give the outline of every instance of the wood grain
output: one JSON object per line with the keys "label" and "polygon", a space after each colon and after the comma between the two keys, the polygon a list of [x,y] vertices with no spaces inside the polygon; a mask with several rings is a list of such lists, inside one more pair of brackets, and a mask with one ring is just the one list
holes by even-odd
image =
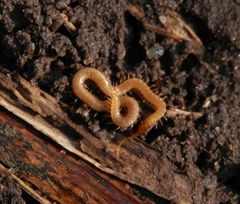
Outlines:
{"label": "wood grain", "polygon": [[65,203],[139,203],[139,200],[128,189],[125,185],[115,180],[113,185],[110,178],[106,176],[102,177],[101,173],[97,173],[95,169],[88,164],[76,158],[72,155],[67,154],[62,151],[60,147],[56,147],[45,137],[14,117],[10,114],[3,110],[0,110],[0,160],[3,165],[11,169],[11,171],[33,189],[37,190],[43,196],[52,202]]}
{"label": "wood grain", "polygon": [[[175,168],[173,164],[159,152],[144,144],[137,140],[132,141],[122,146],[119,158],[116,154],[116,139],[109,131],[105,137],[96,137],[85,129],[83,125],[75,122],[69,117],[67,111],[69,107],[31,84],[20,76],[15,76],[13,80],[7,72],[6,74],[2,69],[0,72],[0,105],[24,120],[40,131],[67,150],[73,153],[82,159],[89,162],[101,170],[105,172],[113,175],[128,182],[147,189],[157,195],[166,199],[179,203],[192,203],[192,198],[193,184],[183,175],[179,174],[174,171]],[[68,129],[72,134],[62,132],[63,129]]]}

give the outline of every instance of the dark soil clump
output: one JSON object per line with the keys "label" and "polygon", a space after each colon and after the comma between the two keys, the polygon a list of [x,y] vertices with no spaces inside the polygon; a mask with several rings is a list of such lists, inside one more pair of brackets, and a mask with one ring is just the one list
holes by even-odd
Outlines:
{"label": "dark soil clump", "polygon": [[0,203],[5,204],[9,203],[18,204],[25,204],[25,202],[22,196],[22,191],[18,184],[14,181],[7,177],[0,177],[0,186],[1,190],[0,191]]}

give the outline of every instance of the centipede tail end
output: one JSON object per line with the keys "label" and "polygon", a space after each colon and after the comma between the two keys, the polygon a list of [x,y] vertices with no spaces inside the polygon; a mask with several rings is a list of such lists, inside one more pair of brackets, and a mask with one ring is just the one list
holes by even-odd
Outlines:
{"label": "centipede tail end", "polygon": [[149,126],[146,126],[144,122],[143,122],[138,129],[138,130],[131,135],[127,137],[122,138],[119,142],[116,149],[116,153],[117,157],[119,157],[120,149],[121,146],[125,143],[133,139],[138,137],[146,132],[149,128]]}

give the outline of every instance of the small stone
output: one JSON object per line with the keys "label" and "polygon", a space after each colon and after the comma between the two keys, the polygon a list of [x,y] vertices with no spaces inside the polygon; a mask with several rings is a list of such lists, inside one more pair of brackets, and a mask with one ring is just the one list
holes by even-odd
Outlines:
{"label": "small stone", "polygon": [[218,127],[215,127],[215,131],[219,133],[220,131],[220,127],[216,126]]}
{"label": "small stone", "polygon": [[167,23],[167,17],[163,15],[159,17],[160,22],[164,25]]}
{"label": "small stone", "polygon": [[164,53],[164,49],[161,45],[157,43],[157,44],[154,45],[154,46],[147,50],[147,55],[149,59],[157,59],[163,55]]}

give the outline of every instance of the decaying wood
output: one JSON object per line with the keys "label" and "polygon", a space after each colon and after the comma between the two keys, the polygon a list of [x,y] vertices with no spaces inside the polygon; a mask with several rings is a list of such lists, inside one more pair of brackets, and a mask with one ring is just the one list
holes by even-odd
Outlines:
{"label": "decaying wood", "polygon": [[3,175],[9,177],[13,180],[17,182],[21,187],[24,190],[36,200],[41,203],[47,204],[51,204],[51,202],[47,199],[42,196],[36,191],[28,185],[21,179],[15,175],[11,172],[11,169],[6,168],[4,165],[0,164],[0,171],[1,175]]}
{"label": "decaying wood", "polygon": [[[174,118],[178,116],[182,116],[184,117],[191,116],[196,120],[202,117],[203,116],[203,112],[194,112],[181,110],[176,108],[173,108],[168,110],[167,109],[165,117],[170,118]],[[205,108],[204,106],[203,108]]]}
{"label": "decaying wood", "polygon": [[48,204],[55,202],[60,203],[140,203],[136,197],[125,188],[124,188],[120,182],[110,183],[109,184],[110,178],[103,178],[100,174],[96,172],[94,168],[88,165],[83,161],[78,161],[70,155],[60,152],[61,148],[55,147],[51,144],[45,142],[35,130],[30,131],[26,124],[18,120],[11,114],[4,111],[0,111],[0,142],[1,146],[0,151],[0,161],[4,165],[0,164],[0,171],[14,180],[26,191],[34,198],[41,203]]}
{"label": "decaying wood", "polygon": [[191,46],[191,50],[189,51],[199,56],[202,56],[204,52],[204,46],[201,40],[195,33],[183,20],[175,11],[168,9],[165,12],[163,16],[159,16],[159,20],[163,26],[157,25],[149,23],[145,20],[145,14],[141,7],[130,5],[128,7],[128,11],[137,19],[141,22],[145,29],[159,34],[173,39],[179,42],[188,42]]}
{"label": "decaying wood", "polygon": [[[64,147],[66,149],[94,165],[101,170],[111,174],[131,183],[145,188],[162,197],[177,203],[192,203],[192,186],[189,180],[184,176],[174,172],[174,166],[162,155],[159,152],[136,140],[126,143],[121,149],[120,156],[116,158],[116,143],[112,140],[104,138],[97,138],[86,130],[83,126],[72,121],[68,116],[66,110],[67,106],[61,103],[56,99],[47,94],[31,84],[20,76],[14,76],[14,82],[8,74],[1,70],[0,77],[0,105],[24,120]],[[67,126],[73,130],[79,137],[72,137],[60,131],[58,127],[46,120],[46,118],[51,118],[58,122],[60,125]]]}

